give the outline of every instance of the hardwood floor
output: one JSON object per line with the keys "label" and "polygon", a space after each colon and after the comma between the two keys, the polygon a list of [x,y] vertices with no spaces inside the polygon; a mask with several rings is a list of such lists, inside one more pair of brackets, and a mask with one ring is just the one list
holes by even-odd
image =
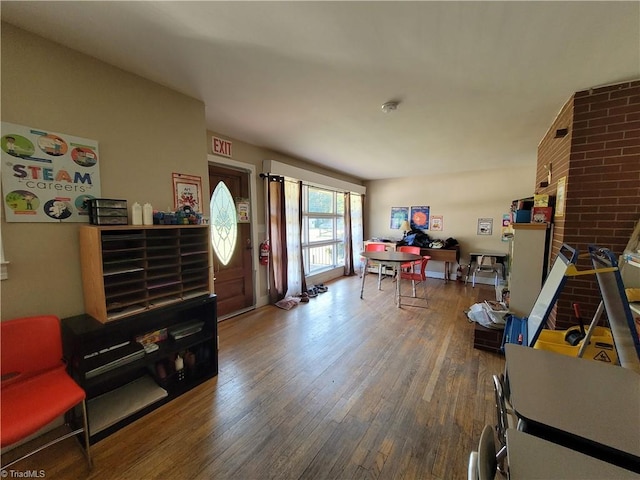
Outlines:
{"label": "hardwood floor", "polygon": [[393,281],[383,280],[383,291],[376,291],[376,276],[368,276],[364,301],[359,298],[360,279],[351,276],[329,284],[329,291],[287,312],[270,305],[219,324],[220,375],[92,446],[94,468],[90,473],[79,448],[70,439],[15,466],[15,470],[43,470],[48,478],[131,479],[250,479],[377,478],[466,479],[468,454],[477,444],[483,425],[496,423],[491,375],[504,370],[503,356],[473,348],[473,326],[462,312],[477,301],[493,297],[493,288],[485,285],[471,286],[429,278],[429,308],[405,307],[397,309],[393,302]]}

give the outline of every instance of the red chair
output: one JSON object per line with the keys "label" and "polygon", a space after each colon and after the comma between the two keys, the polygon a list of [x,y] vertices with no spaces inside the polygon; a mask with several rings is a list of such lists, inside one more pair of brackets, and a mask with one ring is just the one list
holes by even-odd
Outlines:
{"label": "red chair", "polygon": [[431,257],[429,256],[423,256],[420,262],[420,268],[419,273],[413,270],[407,271],[402,270],[400,273],[400,281],[405,280],[411,280],[412,284],[412,297],[415,298],[416,296],[416,284],[423,283],[425,295],[424,294],[424,299],[427,300],[426,277],[426,267],[428,262]]}
{"label": "red chair", "polygon": [[47,315],[16,319],[0,322],[0,351],[1,371],[0,396],[0,433],[1,447],[5,448],[25,439],[64,415],[66,420],[70,419],[70,410],[81,405],[83,427],[69,432],[2,466],[3,471],[15,463],[67,438],[83,433],[85,454],[90,468],[92,464],[90,454],[86,407],[84,390],[78,386],[66,371],[66,366],[62,359],[62,346],[60,328],[60,321],[57,316]]}
{"label": "red chair", "polygon": [[[384,244],[376,243],[372,243],[365,246],[365,251],[376,252],[381,252],[386,250],[386,246]],[[378,262],[377,261],[378,273],[378,290],[381,290],[382,270],[383,264]],[[364,269],[367,264],[366,260],[367,259],[363,258],[363,270],[362,274],[364,274]],[[375,267],[376,262],[370,265]]]}
{"label": "red chair", "polygon": [[[398,252],[402,252],[420,255],[421,251],[420,247],[414,246],[401,246],[396,249]],[[420,265],[422,261],[418,260],[414,262],[408,262],[401,265],[401,270],[414,270],[414,267]]]}

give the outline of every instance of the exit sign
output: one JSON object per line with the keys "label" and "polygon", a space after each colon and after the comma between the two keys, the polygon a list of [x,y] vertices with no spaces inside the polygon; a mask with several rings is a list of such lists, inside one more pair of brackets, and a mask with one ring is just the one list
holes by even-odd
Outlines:
{"label": "exit sign", "polygon": [[232,157],[232,141],[225,140],[214,136],[212,138],[212,147],[213,153],[227,157]]}

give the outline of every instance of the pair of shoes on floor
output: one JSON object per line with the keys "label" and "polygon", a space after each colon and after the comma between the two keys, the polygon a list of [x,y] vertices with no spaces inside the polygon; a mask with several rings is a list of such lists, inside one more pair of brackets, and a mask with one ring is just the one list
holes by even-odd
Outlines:
{"label": "pair of shoes on floor", "polygon": [[319,293],[325,293],[329,288],[324,286],[322,283],[319,285],[312,285],[307,288],[307,292],[311,298],[316,297],[317,297]]}
{"label": "pair of shoes on floor", "polygon": [[329,291],[329,287],[325,287],[322,283],[318,285],[312,285],[307,289],[307,293],[308,291],[311,298],[311,292],[315,293],[317,297],[318,293],[325,293],[328,289]]}
{"label": "pair of shoes on floor", "polygon": [[324,293],[328,291],[328,287],[327,287],[322,284],[318,284],[320,285],[313,285],[309,286],[307,291],[310,297],[314,297],[316,296],[320,293]]}

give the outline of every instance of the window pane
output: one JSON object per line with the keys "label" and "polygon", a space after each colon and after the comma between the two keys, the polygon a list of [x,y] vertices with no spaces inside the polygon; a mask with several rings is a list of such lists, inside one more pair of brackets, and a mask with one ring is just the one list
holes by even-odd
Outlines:
{"label": "window pane", "polygon": [[333,218],[325,218],[309,217],[309,242],[329,241],[334,239],[333,228]]}
{"label": "window pane", "polygon": [[308,211],[311,213],[333,213],[333,198],[334,192],[309,187],[308,206]]}
{"label": "window pane", "polygon": [[345,256],[345,252],[344,243],[337,243],[336,246],[337,254],[336,265],[342,265],[344,264]]}
{"label": "window pane", "polygon": [[303,220],[302,235],[304,267],[306,275],[317,273],[324,270],[338,267],[344,264],[345,252],[344,238],[345,234],[345,193],[331,190],[303,185]]}
{"label": "window pane", "polygon": [[212,195],[210,203],[211,235],[211,243],[216,254],[223,265],[227,265],[232,257],[237,241],[237,220],[235,204],[230,192],[226,185],[222,182],[219,182]]}
{"label": "window pane", "polygon": [[309,264],[307,273],[311,273],[318,270],[333,266],[334,265],[333,256],[334,245],[323,245],[325,246],[313,247],[309,248]]}

